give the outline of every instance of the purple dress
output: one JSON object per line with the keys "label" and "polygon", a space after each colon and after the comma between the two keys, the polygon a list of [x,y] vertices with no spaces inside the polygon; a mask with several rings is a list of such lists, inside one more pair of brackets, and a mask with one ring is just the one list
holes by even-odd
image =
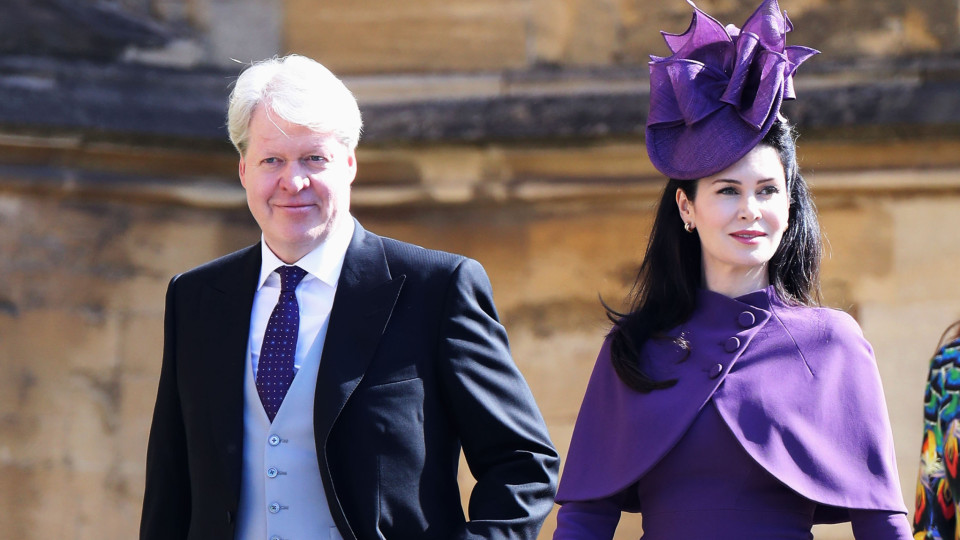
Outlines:
{"label": "purple dress", "polygon": [[581,408],[557,497],[561,506],[555,539],[612,538],[621,511],[643,512],[644,540],[687,538],[714,540],[754,538],[791,540],[810,539],[812,524],[851,521],[858,540],[911,539],[895,467],[889,424],[873,354],[852,318],[836,310],[786,306],[769,288],[735,299],[703,290],[693,317],[670,335],[683,334],[691,345],[688,358],[669,340],[650,341],[644,348],[644,366],[656,379],[678,378],[675,387],[643,394],[632,391],[618,380],[609,360],[609,342],[602,349]]}

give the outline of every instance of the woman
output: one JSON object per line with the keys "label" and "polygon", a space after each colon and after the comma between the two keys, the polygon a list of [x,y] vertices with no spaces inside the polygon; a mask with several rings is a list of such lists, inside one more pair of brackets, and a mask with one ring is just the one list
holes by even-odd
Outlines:
{"label": "woman", "polygon": [[960,321],[957,321],[945,331],[939,343],[942,345],[932,359],[924,400],[924,432],[914,518],[914,533],[917,540],[960,539],[956,525],[958,493],[960,482],[958,478],[958,444],[960,437],[960,356]]}
{"label": "woman", "polygon": [[766,0],[740,30],[722,25],[698,9],[684,35],[664,35],[673,55],[651,61],[651,101],[647,129],[647,150],[656,169],[671,178],[662,196],[627,314],[610,313],[615,325],[603,344],[580,411],[557,498],[561,506],[555,539],[612,538],[622,511],[643,512],[644,539],[810,539],[812,524],[851,521],[858,540],[909,539],[910,533],[896,471],[891,434],[874,355],[855,321],[843,312],[816,307],[819,296],[820,237],[815,209],[797,165],[794,132],[779,112],[782,100],[793,98],[791,78],[798,65],[817,51],[783,45],[790,24],[774,0]]}

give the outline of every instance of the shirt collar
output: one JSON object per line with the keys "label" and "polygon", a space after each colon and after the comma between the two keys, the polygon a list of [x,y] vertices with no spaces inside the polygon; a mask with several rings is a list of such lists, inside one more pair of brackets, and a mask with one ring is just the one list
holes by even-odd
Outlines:
{"label": "shirt collar", "polygon": [[[344,262],[346,252],[352,238],[355,226],[353,219],[349,217],[340,227],[336,227],[322,243],[293,264],[308,272],[308,276],[303,279],[317,278],[328,285],[335,288]],[[261,251],[262,261],[257,290],[261,289],[269,277],[277,268],[286,264],[275,255],[267,245],[265,240],[261,234]]]}

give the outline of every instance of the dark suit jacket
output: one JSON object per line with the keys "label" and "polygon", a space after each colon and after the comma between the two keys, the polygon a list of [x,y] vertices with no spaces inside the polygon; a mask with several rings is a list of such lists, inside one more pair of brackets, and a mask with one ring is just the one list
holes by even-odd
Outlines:
{"label": "dark suit jacket", "polygon": [[[469,538],[534,538],[553,501],[559,460],[530,391],[512,361],[504,329],[498,321],[488,280],[480,264],[463,257],[425,249],[369,233],[356,224],[338,285],[320,365],[313,413],[319,466],[333,519],[344,538],[436,539]],[[251,308],[261,264],[260,248],[257,244],[174,277],[167,290],[163,361],[147,456],[147,472],[140,540],[232,539],[239,500],[243,428],[243,387]],[[469,523],[463,516],[457,482],[458,457],[461,446],[477,484],[469,500]]]}

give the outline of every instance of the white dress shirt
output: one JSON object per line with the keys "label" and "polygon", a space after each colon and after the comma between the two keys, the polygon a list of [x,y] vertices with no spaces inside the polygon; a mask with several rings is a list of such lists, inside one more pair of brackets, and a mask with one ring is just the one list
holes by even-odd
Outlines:
{"label": "white dress shirt", "polygon": [[[308,272],[295,290],[300,312],[300,323],[294,363],[295,372],[299,370],[305,355],[316,339],[324,339],[338,281],[347,248],[354,232],[354,221],[348,218],[345,223],[335,229],[322,244],[293,264]],[[256,379],[260,351],[267,324],[279,297],[281,285],[280,276],[274,271],[285,264],[268,247],[266,241],[261,239],[262,265],[251,313],[251,329],[248,343],[254,378]]]}

